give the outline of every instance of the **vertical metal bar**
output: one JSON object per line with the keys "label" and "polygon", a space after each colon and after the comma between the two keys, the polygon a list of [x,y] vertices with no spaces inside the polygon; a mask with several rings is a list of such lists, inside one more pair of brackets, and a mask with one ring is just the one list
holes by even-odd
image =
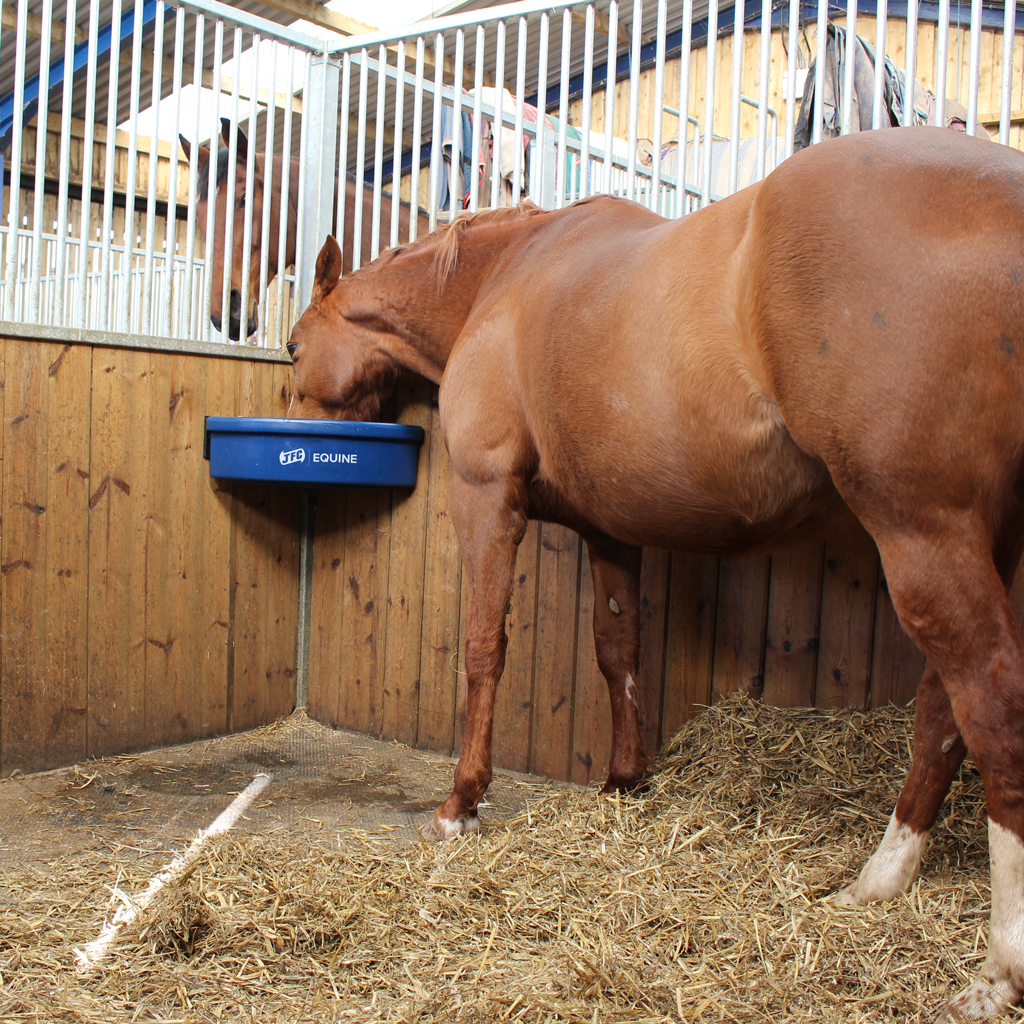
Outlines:
{"label": "vertical metal bar", "polygon": [[32,256],[30,276],[28,322],[41,323],[41,278],[43,266],[43,253],[44,182],[47,138],[50,54],[53,14],[53,0],[44,0],[42,13],[39,64],[39,87],[37,117],[32,234]]}
{"label": "vertical metal bar", "polygon": [[[190,338],[201,336],[200,324],[194,322],[194,300],[193,289],[196,219],[196,183],[200,130],[200,96],[202,85],[203,61],[205,33],[205,16],[197,13],[195,20],[194,37],[193,87],[196,98],[191,144],[188,159],[188,187],[185,258],[182,306],[184,318],[181,329],[184,335]],[[178,140],[171,140],[173,145]]]}
{"label": "vertical metal bar", "polygon": [[714,119],[715,78],[717,60],[718,14],[718,0],[710,0],[708,15],[707,60],[705,86],[705,115],[702,192],[701,206],[705,207],[711,204],[711,193]]}
{"label": "vertical metal bar", "polygon": [[786,136],[784,154],[786,159],[793,154],[794,148],[796,109],[796,77],[798,53],[798,39],[800,6],[797,0],[789,0],[788,46],[786,106]]}
{"label": "vertical metal bar", "polygon": [[571,158],[566,149],[569,72],[571,56],[571,36],[572,12],[568,8],[563,11],[562,26],[562,39],[559,92],[558,136],[555,207],[560,210],[564,205],[568,190],[571,186],[571,182],[567,182],[566,177],[567,166]]}
{"label": "vertical metal bar", "polygon": [[174,269],[177,231],[177,181],[181,83],[184,57],[183,53],[184,41],[185,9],[178,7],[176,14],[174,60],[172,79],[173,113],[168,175],[168,196],[165,232],[165,259],[166,281],[161,334],[166,337],[172,336],[174,292]]}
{"label": "vertical metal bar", "polygon": [[82,196],[79,233],[80,251],[77,267],[78,287],[76,322],[80,328],[86,328],[88,305],[91,218],[92,210],[92,167],[94,143],[97,66],[97,40],[99,24],[99,4],[90,4],[87,68],[85,122],[82,157]]}
{"label": "vertical metal bar", "polygon": [[477,25],[474,64],[472,151],[472,163],[470,189],[470,211],[475,213],[479,207],[480,179],[480,155],[482,143],[482,95],[485,54],[486,31],[483,25]]}
{"label": "vertical metal bar", "polygon": [[215,28],[213,75],[214,93],[214,130],[211,136],[208,161],[208,194],[205,231],[204,262],[204,282],[200,336],[205,340],[209,340],[211,332],[214,246],[215,234],[215,214],[218,187],[216,181],[216,174],[219,158],[221,78],[223,51],[224,23],[217,19]]}
{"label": "vertical metal bar", "polygon": [[729,147],[729,166],[728,189],[729,195],[736,191],[738,183],[739,148],[741,129],[741,98],[743,93],[742,80],[744,49],[744,17],[745,5],[744,0],[734,0],[733,45],[731,105],[731,117]]}
{"label": "vertical metal bar", "polygon": [[633,0],[633,15],[630,68],[630,93],[627,134],[628,144],[626,183],[626,195],[631,199],[636,199],[636,172],[637,164],[636,153],[638,133],[639,85],[639,66],[640,62],[643,8],[641,0]]}
{"label": "vertical metal bar", "polygon": [[424,85],[425,41],[424,36],[418,36],[416,44],[416,53],[412,141],[413,145],[410,169],[410,197],[415,215],[410,217],[409,232],[409,242],[415,241],[418,233],[419,187],[422,153],[422,128]]}
{"label": "vertical metal bar", "polygon": [[531,194],[535,195],[540,205],[545,205],[549,198],[546,193],[544,184],[545,178],[547,85],[549,54],[549,16],[547,12],[542,12],[540,22],[537,91],[537,115],[535,145],[534,149],[535,157],[532,164],[532,173],[536,184],[531,189]]}
{"label": "vertical metal bar", "polygon": [[521,201],[523,169],[523,149],[524,97],[526,64],[527,20],[521,16],[518,27],[518,43],[515,106],[512,182],[512,200],[513,206]]}
{"label": "vertical metal bar", "polygon": [[1003,145],[1009,145],[1009,135],[1012,99],[1013,63],[1016,14],[1016,3],[1007,1],[1004,6],[1002,74],[999,140]]}
{"label": "vertical metal bar", "polygon": [[818,11],[816,35],[816,46],[814,92],[814,123],[812,133],[812,142],[816,144],[821,141],[822,135],[824,112],[824,101],[825,59],[827,51],[828,25],[828,0],[818,0]]}
{"label": "vertical metal bar", "polygon": [[341,91],[339,133],[337,210],[335,225],[335,235],[343,247],[346,228],[348,184],[348,145],[351,125],[349,115],[351,95],[351,77],[353,63],[350,52],[343,55],[341,82]]}
{"label": "vertical metal bar", "polygon": [[[101,330],[110,330],[111,241],[113,212],[113,183],[115,163],[116,131],[119,86],[118,77],[120,59],[120,33],[114,31],[111,35],[105,155],[104,199],[102,231],[101,286],[97,321]],[[121,0],[113,0],[111,15],[111,25],[121,25]]]}
{"label": "vertical metal bar", "polygon": [[[337,103],[337,92],[333,93],[333,101],[329,106],[325,95],[318,101],[312,101],[317,89],[326,95],[325,80],[327,67],[325,53],[323,74],[319,73],[311,52],[300,50],[303,73],[303,117],[300,127],[299,159],[297,177],[296,240],[294,277],[295,283],[293,313],[303,311],[310,301],[317,249],[321,237],[331,230],[329,225],[333,194],[321,208],[316,191],[320,185],[319,176],[324,162],[331,162],[323,154],[334,152],[333,128],[321,136],[326,127],[337,123],[336,118],[330,117]],[[311,116],[317,110],[325,121],[311,128],[307,108]],[[311,229],[307,222],[311,205],[318,222]],[[307,252],[307,237],[312,229],[313,258]],[[320,232],[321,216],[328,222],[327,232]],[[322,153],[313,156],[310,148],[319,145]]]}
{"label": "vertical metal bar", "polygon": [[[253,216],[253,196],[255,185],[256,148],[257,140],[257,85],[260,80],[259,71],[259,51],[261,42],[260,35],[253,33],[250,50],[249,86],[250,98],[247,125],[249,139],[245,174],[242,258],[240,285],[239,343],[248,343],[248,313],[250,306]],[[273,103],[273,85],[271,81],[270,94]]]}
{"label": "vertical metal bar", "polygon": [[[304,92],[300,161],[301,170],[297,227],[301,230],[296,252],[300,310],[308,306],[312,295],[317,255],[326,238],[333,230],[336,185],[335,162],[339,116],[339,87],[340,69],[337,61],[324,52],[311,62],[311,54],[306,54],[306,86]],[[362,123],[363,139],[360,156],[365,157],[365,84],[368,79],[368,54],[364,47],[361,56],[361,73],[363,85]],[[361,229],[362,196],[361,159],[358,167],[360,190],[356,195],[355,228]],[[352,256],[357,260],[362,246],[357,239]]]}
{"label": "vertical metal bar", "polygon": [[590,131],[593,100],[593,78],[595,11],[593,4],[589,4],[586,9],[585,20],[583,84],[583,91],[581,121],[581,130],[582,140],[581,145],[579,198],[583,198],[590,193]]}
{"label": "vertical metal bar", "polygon": [[370,260],[376,259],[380,252],[382,193],[382,173],[384,138],[386,117],[387,47],[382,44],[378,47],[377,70],[376,114],[372,203],[371,238]]}
{"label": "vertical metal bar", "polygon": [[614,163],[613,159],[617,64],[618,28],[618,0],[611,0],[608,13],[608,42],[607,47],[605,89],[603,191],[610,195],[613,191]]}
{"label": "vertical metal bar", "polygon": [[495,110],[492,123],[492,154],[490,207],[494,208],[498,207],[501,185],[501,167],[504,129],[503,118],[503,101],[506,46],[506,29],[504,20],[497,24],[495,83]]}
{"label": "vertical metal bar", "polygon": [[355,172],[355,190],[353,212],[353,239],[352,268],[357,271],[361,265],[363,218],[362,214],[363,206],[366,139],[366,128],[368,97],[368,50],[364,48],[360,51],[359,66],[359,83]]}
{"label": "vertical metal bar", "polygon": [[664,115],[664,72],[667,26],[667,0],[658,0],[656,39],[654,114],[652,136],[652,166],[651,197],[648,206],[656,212],[662,213],[661,190],[661,153],[663,141]]}
{"label": "vertical metal bar", "polygon": [[918,35],[918,0],[908,0],[906,40],[906,61],[905,78],[906,92],[902,114],[902,125],[911,126],[914,122],[914,102],[916,87],[916,70]]}
{"label": "vertical metal bar", "polygon": [[[275,330],[278,347],[285,343],[284,328],[284,310],[287,285],[285,278],[286,270],[290,263],[289,256],[294,260],[296,252],[289,253],[287,247],[288,231],[291,207],[292,167],[291,149],[292,135],[292,109],[294,104],[295,48],[288,47],[288,85],[283,127],[280,220],[278,232],[277,285],[276,293]],[[341,180],[340,195],[344,195],[345,168],[342,164],[340,168]],[[347,118],[343,118],[343,137],[347,137]],[[346,65],[349,58],[346,53]]]}
{"label": "vertical metal bar", "polygon": [[675,216],[680,217],[686,213],[686,180],[688,156],[688,120],[690,84],[690,69],[692,50],[692,32],[693,0],[684,0],[681,29],[679,112],[676,198]]}
{"label": "vertical metal bar", "polygon": [[947,84],[950,2],[946,0],[940,0],[937,30],[937,63],[935,80],[936,84],[935,93],[935,110],[934,114],[935,122],[940,127],[945,125],[945,102]]}
{"label": "vertical metal bar", "polygon": [[464,65],[464,32],[461,28],[456,31],[455,49],[451,160],[449,186],[449,222],[456,217],[464,195],[464,190],[461,175],[462,111],[462,101]]}
{"label": "vertical metal bar", "polygon": [[846,135],[853,131],[853,109],[857,38],[856,28],[857,24],[857,0],[847,0],[845,58],[841,121],[841,134]]}
{"label": "vertical metal bar", "polygon": [[872,114],[872,129],[879,129],[882,125],[884,102],[885,60],[887,29],[887,0],[877,0],[874,83]]}
{"label": "vertical metal bar", "polygon": [[[67,0],[65,18],[65,25],[69,27],[65,33],[64,73],[61,109],[60,161],[57,209],[58,213],[53,322],[61,327],[66,324],[68,201],[70,160],[70,133],[72,114],[74,76],[72,71],[75,45],[75,32],[71,29],[76,23],[76,0]],[[87,185],[83,180],[83,202],[87,202]]]}
{"label": "vertical metal bar", "polygon": [[[234,248],[234,215],[237,198],[235,193],[238,143],[241,60],[243,49],[243,39],[242,28],[235,26],[233,41],[233,56],[235,64],[231,98],[231,117],[228,144],[227,174],[225,184],[225,197],[223,208],[225,212],[222,262],[221,307],[223,340],[229,343],[230,303]],[[147,250],[147,293],[149,289],[148,271],[149,256]]]}
{"label": "vertical metal bar", "polygon": [[121,284],[119,329],[124,332],[131,332],[131,287],[134,264],[134,251],[136,235],[135,212],[135,199],[137,190],[138,136],[138,120],[141,85],[141,71],[144,0],[135,0],[132,47],[128,152],[125,194],[126,198],[124,228],[122,236],[124,250],[119,275]]}
{"label": "vertical metal bar", "polygon": [[438,211],[438,184],[442,168],[441,142],[443,70],[445,50],[445,43],[443,32],[435,34],[434,49],[434,88],[433,93],[431,154],[429,170],[429,187],[428,208],[430,231],[436,230]]}
{"label": "vertical metal bar", "polygon": [[[260,260],[259,290],[257,304],[257,346],[266,349],[269,331],[267,322],[268,310],[270,229],[271,211],[274,193],[273,189],[277,82],[277,56],[281,44],[273,40],[270,45],[271,63],[269,98],[265,123],[262,211],[259,248]],[[283,283],[284,265],[278,268]],[[278,336],[278,348],[282,339]]]}
{"label": "vertical metal bar", "polygon": [[764,178],[766,163],[767,131],[768,119],[768,101],[770,66],[772,0],[762,0],[760,35],[760,71],[759,80],[757,152],[755,167],[755,176],[758,181]]}
{"label": "vertical metal bar", "polygon": [[394,137],[392,161],[391,196],[391,219],[389,241],[389,248],[399,245],[399,225],[402,162],[403,158],[405,78],[405,40],[400,40],[397,45],[396,62],[396,81],[394,121]]}
{"label": "vertical metal bar", "polygon": [[15,320],[16,293],[18,289],[21,183],[23,135],[24,90],[26,77],[27,49],[27,21],[29,0],[19,0],[17,14],[15,38],[15,65],[14,100],[12,132],[7,247],[7,259],[4,302],[6,319]]}
{"label": "vertical metal bar", "polygon": [[150,141],[149,169],[147,195],[146,240],[145,271],[142,300],[142,319],[141,334],[155,334],[152,312],[155,268],[155,234],[157,218],[155,214],[157,174],[159,158],[159,110],[162,90],[163,39],[165,3],[157,2],[153,56],[151,114],[153,126]]}
{"label": "vertical metal bar", "polygon": [[970,53],[966,132],[970,135],[977,135],[978,99],[980,68],[980,53],[982,30],[982,0],[972,0],[971,11],[970,46]]}

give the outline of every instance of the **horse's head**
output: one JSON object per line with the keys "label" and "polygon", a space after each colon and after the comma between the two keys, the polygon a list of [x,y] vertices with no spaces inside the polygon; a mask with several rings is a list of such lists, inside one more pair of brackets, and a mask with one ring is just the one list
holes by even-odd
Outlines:
{"label": "horse's head", "polygon": [[357,297],[361,283],[361,275],[341,283],[342,251],[334,236],[329,236],[317,259],[310,304],[293,328],[287,348],[293,362],[294,388],[288,416],[299,418],[365,420],[376,417],[382,400],[390,394],[397,380],[398,365],[386,346],[390,335],[375,312],[361,306]]}
{"label": "horse's head", "polygon": [[[212,285],[210,318],[215,328],[221,331],[224,318],[222,310],[227,218],[231,217],[232,235],[229,306],[227,324],[228,336],[234,340],[241,340],[243,258],[245,250],[245,223],[247,212],[251,217],[250,258],[245,337],[252,335],[257,328],[262,230],[265,156],[249,153],[248,141],[241,129],[237,130],[237,157],[233,170],[229,170],[231,123],[222,118],[222,145],[218,150],[216,172],[211,178],[210,150],[204,146],[198,150],[197,169],[197,223],[201,232],[206,232],[209,205],[212,196],[214,204],[214,241],[211,273]],[[268,281],[277,274],[278,225],[272,209],[270,236],[268,240]],[[250,195],[246,189],[247,164],[250,158],[254,163],[253,188]],[[231,210],[227,211],[230,172],[234,179]],[[182,136],[178,137],[187,156],[191,154],[191,144]]]}

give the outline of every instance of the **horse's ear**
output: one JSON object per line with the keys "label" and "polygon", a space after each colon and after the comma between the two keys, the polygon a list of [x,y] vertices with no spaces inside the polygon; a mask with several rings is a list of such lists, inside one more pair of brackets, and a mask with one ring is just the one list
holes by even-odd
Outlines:
{"label": "horse's ear", "polygon": [[[247,138],[240,128],[236,129],[237,150],[238,158],[243,159],[247,157],[248,142]],[[222,118],[222,138],[226,146],[230,146],[231,123],[228,118]]]}
{"label": "horse's ear", "polygon": [[[197,149],[197,167],[200,167],[209,161],[210,151],[209,147],[199,146]],[[179,134],[179,139],[181,147],[185,154],[186,160],[191,161],[192,144],[183,135]]]}
{"label": "horse's ear", "polygon": [[315,305],[324,299],[335,287],[340,279],[342,268],[342,253],[338,242],[332,235],[328,235],[326,241],[319,254],[316,262],[315,275],[310,304]]}
{"label": "horse's ear", "polygon": [[183,134],[179,134],[179,140],[181,147],[184,152],[187,160],[191,158],[191,143],[185,138]]}

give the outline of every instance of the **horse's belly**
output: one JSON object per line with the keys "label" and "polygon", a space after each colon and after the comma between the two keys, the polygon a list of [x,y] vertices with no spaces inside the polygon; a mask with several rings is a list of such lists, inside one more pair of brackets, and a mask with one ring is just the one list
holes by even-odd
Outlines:
{"label": "horse's belly", "polygon": [[758,429],[704,437],[618,438],[584,452],[582,447],[555,472],[546,472],[543,463],[533,491],[541,514],[600,531],[627,543],[670,549],[719,553],[748,550],[790,540],[816,530],[833,515],[840,500],[825,466],[799,449],[774,409],[769,422]]}

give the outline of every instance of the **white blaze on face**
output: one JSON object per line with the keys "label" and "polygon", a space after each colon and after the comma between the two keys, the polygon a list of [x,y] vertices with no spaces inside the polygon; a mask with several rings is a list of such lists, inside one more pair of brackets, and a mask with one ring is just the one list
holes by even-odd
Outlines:
{"label": "white blaze on face", "polygon": [[891,899],[905,891],[917,875],[929,838],[929,832],[919,832],[898,821],[893,813],[879,847],[865,865],[857,881],[839,892],[837,903],[849,905],[864,905],[874,901]]}
{"label": "white blaze on face", "polygon": [[1014,833],[989,819],[992,908],[988,954],[979,975],[971,985],[952,1000],[940,1020],[982,1020],[997,1016],[1020,1001],[1024,984],[1024,845]]}

